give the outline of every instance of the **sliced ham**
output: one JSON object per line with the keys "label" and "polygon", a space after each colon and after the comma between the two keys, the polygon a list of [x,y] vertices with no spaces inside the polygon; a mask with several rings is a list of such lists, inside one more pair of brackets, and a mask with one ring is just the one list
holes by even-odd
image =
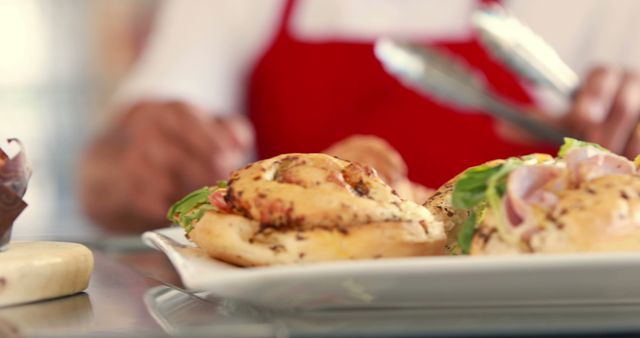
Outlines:
{"label": "sliced ham", "polygon": [[506,194],[504,201],[505,212],[509,223],[512,227],[517,227],[527,222],[532,216],[531,204],[551,208],[559,201],[555,193],[565,188],[566,182],[563,169],[557,166],[549,165],[533,165],[520,167],[511,172],[508,178]]}
{"label": "sliced ham", "polygon": [[566,155],[565,159],[570,175],[573,186],[579,186],[583,183],[594,179],[600,177],[613,174],[633,174],[635,171],[635,166],[633,162],[622,156],[600,150],[593,147],[581,147],[570,150]]}
{"label": "sliced ham", "polygon": [[535,219],[530,221],[532,215],[532,204],[548,210],[554,207],[558,200],[557,193],[567,188],[568,184],[578,187],[584,182],[600,177],[613,174],[633,174],[635,170],[635,164],[624,157],[591,147],[581,147],[570,150],[565,157],[566,169],[558,165],[541,165],[523,166],[516,169],[509,175],[504,203],[506,217],[511,227],[517,227],[523,224],[535,223]]}

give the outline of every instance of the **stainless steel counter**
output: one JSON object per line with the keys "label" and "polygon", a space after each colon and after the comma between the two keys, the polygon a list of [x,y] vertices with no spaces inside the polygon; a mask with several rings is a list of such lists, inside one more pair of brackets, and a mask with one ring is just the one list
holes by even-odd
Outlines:
{"label": "stainless steel counter", "polygon": [[203,298],[181,291],[179,280],[166,258],[161,253],[136,247],[135,240],[134,247],[122,246],[111,247],[93,243],[96,265],[89,288],[85,293],[53,300],[11,307],[0,308],[0,337],[155,337],[168,336],[191,337],[342,337],[363,336],[384,337],[419,336],[520,335],[595,334],[593,335],[640,333],[640,304],[615,304],[584,306],[562,306],[467,308],[448,308],[398,309],[358,311],[275,312],[223,299]]}
{"label": "stainless steel counter", "polygon": [[[149,314],[142,300],[147,289],[161,284],[160,282],[144,276],[135,270],[100,252],[94,252],[95,260],[95,267],[89,287],[85,292],[75,295],[57,299],[29,304],[0,308],[0,331],[6,335],[10,332],[15,332],[14,336],[18,337],[27,336],[56,336],[65,337],[70,335],[87,336],[91,335],[127,333],[136,332],[143,333],[162,332],[161,328]],[[5,336],[0,333],[0,338]]]}

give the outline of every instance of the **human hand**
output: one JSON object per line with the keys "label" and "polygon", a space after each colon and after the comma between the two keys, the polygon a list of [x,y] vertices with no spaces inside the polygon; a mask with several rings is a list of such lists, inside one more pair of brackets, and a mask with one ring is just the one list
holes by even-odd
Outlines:
{"label": "human hand", "polygon": [[401,197],[407,200],[410,200],[422,205],[435,191],[418,183],[410,181],[408,178],[406,178],[395,182],[392,187],[397,193]]}
{"label": "human hand", "polygon": [[0,335],[1,337],[12,338],[17,338],[21,336],[20,331],[13,323],[0,317]]}
{"label": "human hand", "polygon": [[636,73],[604,67],[596,67],[589,73],[580,89],[577,93],[571,110],[564,120],[564,124],[572,129],[577,137],[600,144],[614,152],[633,158],[640,153],[640,132],[638,125],[640,118],[640,79]]}
{"label": "human hand", "polygon": [[[211,118],[192,106],[177,102],[145,102],[132,107],[122,119],[113,127],[112,138],[117,138],[115,145],[118,151],[111,151],[111,155],[100,155],[98,150],[86,162],[84,171],[108,171],[112,173],[102,175],[93,173],[97,184],[83,184],[96,190],[109,191],[96,198],[89,193],[82,194],[90,211],[97,208],[115,214],[126,214],[129,218],[149,224],[159,225],[165,222],[164,217],[171,204],[194,189],[206,185],[210,185],[227,176],[230,171],[237,168],[247,161],[253,145],[253,132],[248,121],[242,117],[224,118]],[[103,164],[90,165],[92,157]],[[97,205],[90,205],[93,199]],[[109,144],[114,145],[114,139]]]}
{"label": "human hand", "polygon": [[[599,144],[617,153],[633,158],[640,153],[640,130],[638,126],[640,119],[640,78],[637,74],[608,67],[596,67],[589,72],[575,96],[569,111],[560,118],[555,119],[540,111],[532,110],[533,117],[538,118],[551,126],[567,131],[571,136]],[[507,139],[523,143],[534,143],[535,139],[528,134],[503,121],[498,121],[498,132]]]}
{"label": "human hand", "polygon": [[334,144],[323,152],[347,160],[356,162],[370,166],[376,169],[381,178],[388,184],[393,185],[395,182],[406,178],[407,174],[407,166],[399,153],[386,141],[378,137],[370,135],[353,135]]}
{"label": "human hand", "polygon": [[407,176],[407,168],[406,164],[399,153],[388,143],[384,140],[378,137],[370,135],[354,135],[338,142],[329,147],[324,153],[348,160],[374,167],[382,179],[393,188],[400,197],[422,204],[434,191],[419,184],[410,181]]}
{"label": "human hand", "polygon": [[247,122],[241,119],[217,119],[207,118],[204,113],[187,104],[173,102],[141,104],[132,109],[122,125],[124,136],[128,143],[122,157],[122,179],[128,191],[128,198],[136,209],[151,216],[163,217],[171,203],[193,190],[201,186],[214,183],[219,179],[225,178],[230,171],[238,167],[245,161],[252,142],[252,134]]}

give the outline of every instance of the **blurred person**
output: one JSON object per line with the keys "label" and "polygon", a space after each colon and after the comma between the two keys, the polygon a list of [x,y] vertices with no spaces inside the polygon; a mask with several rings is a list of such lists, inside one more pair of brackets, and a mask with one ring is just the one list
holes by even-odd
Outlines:
{"label": "blurred person", "polygon": [[373,55],[373,42],[380,36],[398,37],[436,46],[464,59],[470,66],[483,73],[494,90],[526,108],[532,114],[557,127],[631,157],[640,151],[640,89],[636,71],[640,65],[640,44],[632,42],[637,29],[634,15],[640,8],[638,1],[571,0],[505,1],[501,2],[559,50],[561,57],[585,77],[569,108],[561,119],[538,92],[523,85],[518,78],[488,55],[469,28],[469,14],[481,1],[375,0],[211,0],[207,1],[165,1],[144,55],[116,94],[114,109],[118,115],[86,151],[81,178],[82,203],[93,219],[114,229],[133,231],[164,224],[164,214],[171,203],[195,188],[215,182],[256,155],[259,159],[287,152],[326,152],[374,166],[388,183],[410,195],[414,191],[406,178],[434,188],[467,167],[492,159],[540,151],[553,152],[552,148],[537,143],[520,130],[483,114],[471,114],[420,96],[388,75]]}

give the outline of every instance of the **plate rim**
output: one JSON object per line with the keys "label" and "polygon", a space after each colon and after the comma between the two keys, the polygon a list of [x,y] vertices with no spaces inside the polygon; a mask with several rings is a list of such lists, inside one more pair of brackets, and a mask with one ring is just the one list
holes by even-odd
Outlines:
{"label": "plate rim", "polygon": [[567,269],[577,269],[619,266],[640,266],[640,252],[614,252],[510,255],[480,256],[435,256],[336,261],[257,267],[238,267],[211,258],[187,257],[179,252],[177,246],[197,247],[193,244],[182,244],[170,235],[182,228],[168,227],[145,232],[142,237],[145,244],[162,252],[168,257],[182,280],[185,287],[194,290],[205,290],[207,282],[203,282],[188,272],[188,264],[199,258],[202,263],[221,263],[217,278],[230,279],[258,276],[262,278],[286,278],[306,274],[308,278],[319,275],[372,274],[394,274],[415,271],[421,274],[428,274],[431,270],[434,274],[459,273],[467,274],[472,272],[525,271]]}

